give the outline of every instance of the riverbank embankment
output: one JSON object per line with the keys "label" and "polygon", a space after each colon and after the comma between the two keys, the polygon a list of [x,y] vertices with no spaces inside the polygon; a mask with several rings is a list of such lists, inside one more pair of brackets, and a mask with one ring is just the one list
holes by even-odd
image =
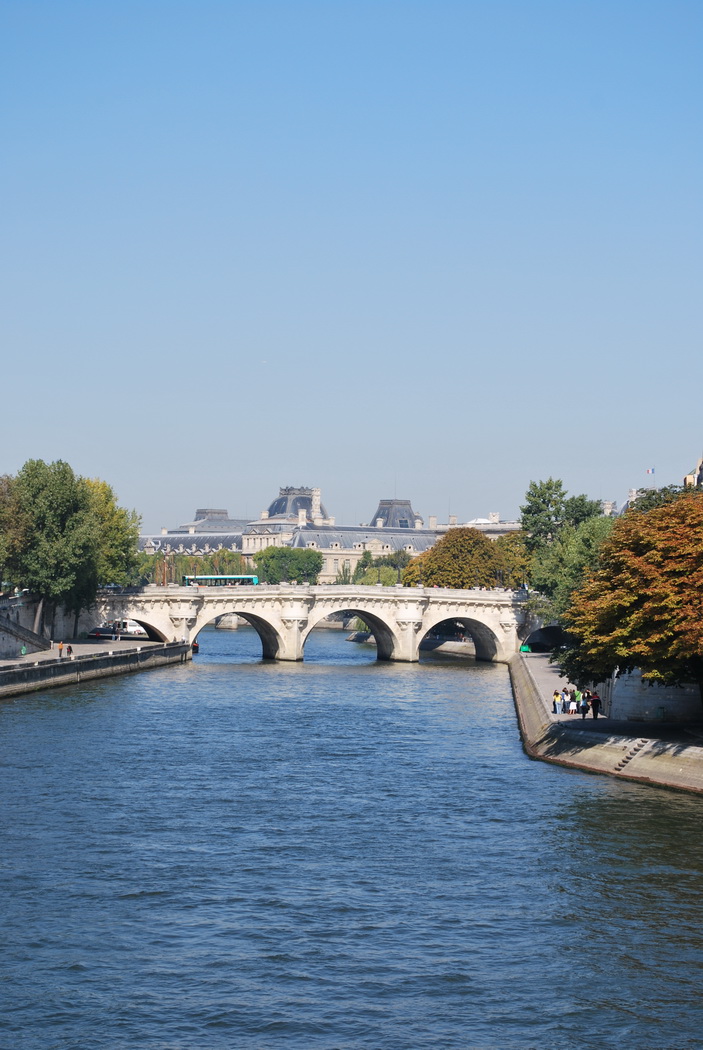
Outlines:
{"label": "riverbank embankment", "polygon": [[552,713],[552,695],[555,687],[562,688],[565,683],[557,666],[550,664],[548,656],[516,654],[509,666],[520,731],[526,752],[533,758],[595,773],[603,773],[619,778],[703,794],[703,724],[688,725],[660,723],[638,723],[617,721],[606,717],[582,719],[580,715],[556,715]]}
{"label": "riverbank embankment", "polygon": [[135,647],[133,640],[86,647],[79,642],[72,643],[74,654],[59,657],[57,649],[25,656],[16,661],[0,660],[0,698],[7,698],[44,689],[81,683],[95,679],[146,670],[173,664],[179,664],[191,659],[192,651],[189,643],[144,643]]}

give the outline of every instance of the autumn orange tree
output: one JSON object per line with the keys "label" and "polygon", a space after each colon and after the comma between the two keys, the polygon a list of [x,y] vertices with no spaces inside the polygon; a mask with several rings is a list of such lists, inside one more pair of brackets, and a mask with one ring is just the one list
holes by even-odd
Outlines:
{"label": "autumn orange tree", "polygon": [[482,533],[470,527],[451,528],[433,547],[412,560],[403,573],[403,583],[407,586],[420,585],[466,589],[474,587],[495,587],[499,563],[496,550],[492,542]]}
{"label": "autumn orange tree", "polygon": [[574,592],[564,622],[572,641],[559,660],[571,679],[582,683],[603,681],[614,672],[624,673],[639,668],[645,680],[667,684],[698,683],[703,700],[703,494],[693,490],[660,507],[644,512],[634,507],[618,520],[600,550],[599,567],[588,576],[584,584]]}

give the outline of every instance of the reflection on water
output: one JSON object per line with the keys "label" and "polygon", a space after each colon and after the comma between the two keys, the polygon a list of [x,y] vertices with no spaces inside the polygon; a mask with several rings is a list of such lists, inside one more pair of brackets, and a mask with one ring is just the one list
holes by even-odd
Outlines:
{"label": "reflection on water", "polygon": [[625,1046],[645,1050],[700,1046],[701,874],[700,799],[533,763],[521,752],[506,668],[430,656],[417,665],[376,664],[374,650],[345,642],[343,632],[313,631],[303,664],[264,663],[254,631],[206,631],[193,666],[170,668],[6,702],[0,708],[2,792],[3,1009],[7,1046],[105,1048],[473,1048],[496,1050]]}

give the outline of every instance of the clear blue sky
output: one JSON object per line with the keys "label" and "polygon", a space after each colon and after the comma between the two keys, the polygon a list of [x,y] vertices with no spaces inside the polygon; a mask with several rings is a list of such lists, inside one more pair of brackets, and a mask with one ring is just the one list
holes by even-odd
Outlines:
{"label": "clear blue sky", "polygon": [[701,410],[701,264],[703,4],[698,0],[248,0],[4,0],[0,3],[3,389],[1,472],[14,473],[27,458],[65,459],[81,474],[105,478],[150,531],[190,519],[197,505],[227,507],[233,515],[255,516],[285,484],[319,485],[328,510],[346,525],[369,520],[379,498],[404,497],[423,515],[515,516],[529,481],[560,476],[570,492],[622,501],[654,466],[658,485],[680,480],[703,450]]}

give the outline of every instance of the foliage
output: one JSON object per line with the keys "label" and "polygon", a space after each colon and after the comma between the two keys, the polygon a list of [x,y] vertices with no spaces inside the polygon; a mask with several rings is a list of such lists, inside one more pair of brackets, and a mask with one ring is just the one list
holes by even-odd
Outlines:
{"label": "foliage", "polygon": [[181,583],[183,575],[229,575],[250,574],[251,570],[240,553],[226,548],[222,548],[204,556],[172,552],[167,553],[159,551],[152,555],[142,552],[138,555],[137,564],[131,581],[142,585],[152,583],[163,585],[170,583]]}
{"label": "foliage", "polygon": [[532,554],[553,542],[561,528],[565,525],[577,526],[590,518],[598,516],[602,513],[600,503],[583,495],[567,498],[562,481],[550,478],[545,481],[539,482],[530,482],[525,498],[525,503],[521,508],[521,524],[528,552]]}
{"label": "foliage", "polygon": [[411,561],[403,573],[403,583],[407,586],[415,585],[448,587],[453,588],[494,587],[496,583],[496,574],[499,568],[499,559],[493,544],[482,532],[469,527],[451,528],[432,548]]}
{"label": "foliage", "polygon": [[615,672],[624,673],[639,667],[646,680],[670,684],[697,682],[703,693],[703,494],[695,491],[683,494],[670,503],[645,512],[633,508],[615,522],[610,535],[601,547],[599,566],[572,596],[572,602],[564,620],[573,641],[560,658],[565,670],[574,682],[602,681]]}
{"label": "foliage", "polygon": [[[402,571],[411,561],[411,555],[406,550],[397,550],[385,555],[373,558],[370,551],[365,551],[356,566],[352,578],[352,583],[359,585],[367,585],[381,582],[389,586],[402,582]],[[335,582],[347,582],[338,580]]]}
{"label": "foliage", "polygon": [[560,530],[552,543],[534,553],[531,565],[531,580],[533,587],[539,591],[543,599],[534,611],[538,612],[545,622],[558,621],[569,606],[571,593],[583,582],[586,573],[598,568],[601,545],[611,532],[615,519],[602,516],[586,518],[577,526],[565,525]]}
{"label": "foliage", "polygon": [[139,524],[137,516],[118,507],[111,487],[100,480],[89,481],[76,475],[68,463],[60,460],[47,465],[43,460],[28,460],[16,476],[0,479],[0,554],[3,558],[5,572],[14,585],[33,591],[40,599],[40,609],[46,601],[76,613],[91,603],[101,582],[127,582],[135,567]]}
{"label": "foliage", "polygon": [[354,569],[352,580],[353,584],[358,584],[365,574],[368,568],[370,568],[373,562],[373,557],[370,551],[365,550]]}
{"label": "foliage", "polygon": [[385,586],[394,586],[398,581],[398,569],[387,565],[376,564],[381,560],[377,559],[372,566],[368,568],[364,574],[357,582],[362,585],[375,585],[380,583]]}
{"label": "foliage", "polygon": [[254,559],[258,574],[264,582],[275,584],[283,582],[292,582],[316,584],[324,562],[323,556],[318,550],[286,547],[269,547],[255,555]]}
{"label": "foliage", "polygon": [[521,531],[506,534],[493,541],[496,558],[498,582],[503,586],[510,589],[516,589],[525,585],[529,577],[530,559],[527,550],[525,539],[525,534]]}
{"label": "foliage", "polygon": [[638,488],[634,504],[628,509],[634,509],[640,512],[645,512],[671,503],[689,490],[680,485],[672,485],[674,484],[657,489],[655,488]]}
{"label": "foliage", "polygon": [[14,582],[55,603],[60,602],[68,609],[76,610],[91,602],[97,590],[100,537],[100,523],[95,512],[90,490],[85,480],[77,477],[67,462],[57,461],[48,465],[40,460],[29,460],[10,484],[9,503],[4,521],[8,573]]}
{"label": "foliage", "polygon": [[335,578],[335,584],[341,585],[352,584],[352,574],[350,566],[345,563],[339,570]]}
{"label": "foliage", "polygon": [[128,511],[118,505],[112,488],[105,482],[98,479],[88,479],[86,483],[90,494],[93,512],[99,522],[99,541],[97,559],[97,575],[100,586],[108,583],[124,585],[132,581],[137,564],[137,553],[139,536],[140,520],[135,511]]}

